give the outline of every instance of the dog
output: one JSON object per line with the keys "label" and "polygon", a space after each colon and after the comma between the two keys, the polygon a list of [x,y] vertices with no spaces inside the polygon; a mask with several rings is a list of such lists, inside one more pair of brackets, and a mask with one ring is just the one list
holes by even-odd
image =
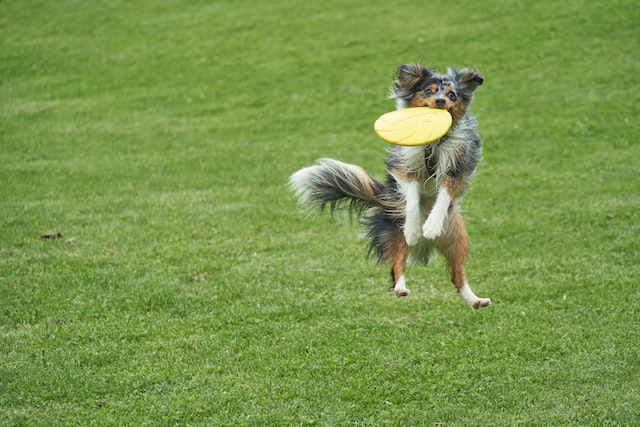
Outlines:
{"label": "dog", "polygon": [[467,68],[448,68],[446,74],[441,74],[421,64],[403,64],[398,68],[389,97],[396,100],[396,108],[427,107],[447,110],[452,115],[452,127],[442,138],[430,144],[419,146],[391,146],[386,163],[387,175],[385,185],[371,177],[361,167],[332,159],[321,159],[314,165],[299,170],[289,177],[289,185],[302,205],[309,209],[323,210],[328,205],[332,214],[342,209],[359,217],[365,231],[364,237],[370,239],[370,254],[375,253],[379,262],[390,265],[394,292],[399,298],[411,294],[406,284],[405,273],[407,260],[427,264],[437,250],[443,255],[448,265],[452,281],[462,298],[474,309],[490,306],[491,299],[477,297],[468,283],[465,268],[468,249],[468,236],[461,213],[461,202],[481,158],[482,148],[476,118],[467,114],[475,90],[484,83],[484,77],[478,70]]}

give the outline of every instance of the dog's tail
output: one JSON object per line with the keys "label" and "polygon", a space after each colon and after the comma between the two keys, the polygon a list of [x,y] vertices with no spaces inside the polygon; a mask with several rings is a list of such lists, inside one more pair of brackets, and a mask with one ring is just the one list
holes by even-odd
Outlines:
{"label": "dog's tail", "polygon": [[350,215],[359,215],[367,209],[381,205],[380,196],[384,188],[383,184],[370,177],[361,167],[341,162],[337,160],[324,158],[315,165],[301,169],[293,174],[289,179],[290,188],[295,191],[301,205],[306,207],[323,209],[329,204],[332,215],[338,210],[348,210]]}

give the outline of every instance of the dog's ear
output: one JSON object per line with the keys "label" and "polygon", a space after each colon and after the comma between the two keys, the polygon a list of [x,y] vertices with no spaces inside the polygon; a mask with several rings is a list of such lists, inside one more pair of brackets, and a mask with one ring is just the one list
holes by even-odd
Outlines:
{"label": "dog's ear", "polygon": [[414,95],[421,82],[432,74],[430,70],[418,63],[419,64],[405,64],[400,66],[398,70],[390,92],[390,98],[394,98],[398,100],[408,100]]}
{"label": "dog's ear", "polygon": [[396,87],[400,87],[404,89],[412,89],[426,77],[430,76],[432,72],[421,64],[404,64],[399,67],[397,74],[397,78],[395,82]]}
{"label": "dog's ear", "polygon": [[457,71],[461,83],[465,86],[470,90],[473,91],[479,86],[483,84],[484,80],[484,77],[479,71],[468,68],[464,68]]}

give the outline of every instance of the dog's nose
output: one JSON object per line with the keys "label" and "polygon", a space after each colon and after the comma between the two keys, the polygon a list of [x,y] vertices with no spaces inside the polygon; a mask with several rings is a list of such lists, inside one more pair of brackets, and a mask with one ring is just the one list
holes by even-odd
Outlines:
{"label": "dog's nose", "polygon": [[446,99],[442,98],[438,98],[435,100],[435,104],[436,108],[440,108],[440,109],[444,108],[446,103]]}

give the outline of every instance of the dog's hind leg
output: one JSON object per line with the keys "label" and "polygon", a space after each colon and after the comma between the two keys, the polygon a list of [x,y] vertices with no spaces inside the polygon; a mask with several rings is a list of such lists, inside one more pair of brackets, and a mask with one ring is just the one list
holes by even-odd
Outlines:
{"label": "dog's hind leg", "polygon": [[405,239],[403,234],[398,233],[397,235],[392,238],[387,247],[387,256],[392,268],[391,272],[394,285],[393,289],[396,296],[400,297],[409,295],[410,291],[406,286],[405,272],[406,268],[406,264],[410,250],[410,248]]}
{"label": "dog's hind leg", "polygon": [[458,290],[460,295],[472,308],[476,309],[489,306],[492,302],[487,298],[480,298],[475,295],[468,283],[465,268],[465,264],[468,251],[468,237],[462,217],[454,205],[445,235],[439,241],[439,248],[448,263],[451,275],[451,279]]}

